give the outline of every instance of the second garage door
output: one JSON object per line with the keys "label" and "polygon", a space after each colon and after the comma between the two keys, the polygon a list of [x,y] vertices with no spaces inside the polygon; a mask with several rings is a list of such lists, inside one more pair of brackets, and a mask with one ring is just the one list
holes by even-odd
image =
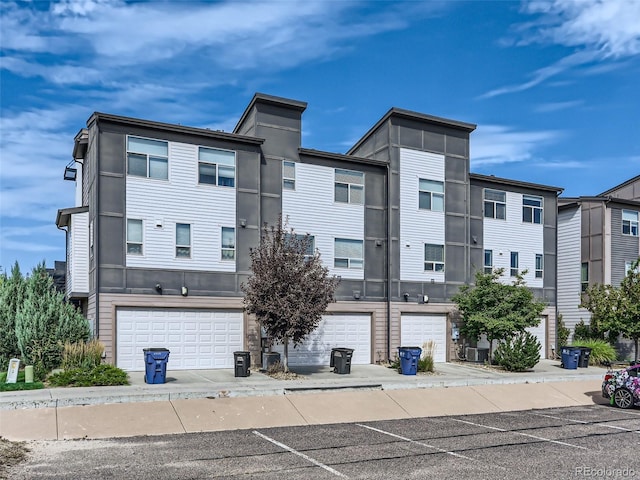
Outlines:
{"label": "second garage door", "polygon": [[429,340],[434,340],[436,347],[434,358],[434,362],[446,362],[446,331],[447,319],[446,315],[403,314],[401,317],[401,346],[417,346],[422,348],[423,344]]}
{"label": "second garage door", "polygon": [[[354,349],[352,364],[371,364],[371,315],[345,315],[325,315],[316,330],[310,334],[304,343],[295,348],[289,345],[289,366],[296,366],[329,365],[331,349],[338,347],[350,348]],[[283,349],[282,345],[276,345],[273,350],[282,353]]]}

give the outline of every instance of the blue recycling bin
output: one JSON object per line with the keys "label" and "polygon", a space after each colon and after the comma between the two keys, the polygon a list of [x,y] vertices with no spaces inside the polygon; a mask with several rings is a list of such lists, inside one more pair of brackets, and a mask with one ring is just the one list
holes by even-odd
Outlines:
{"label": "blue recycling bin", "polygon": [[563,346],[561,349],[561,354],[562,364],[563,368],[568,369],[577,369],[581,353],[581,348],[577,347]]}
{"label": "blue recycling bin", "polygon": [[402,375],[416,375],[418,367],[418,362],[420,358],[422,350],[420,347],[398,347],[398,353],[400,361],[401,371]]}
{"label": "blue recycling bin", "polygon": [[170,351],[165,348],[145,348],[143,350],[145,358],[145,383],[150,384],[162,384],[166,382],[166,370]]}

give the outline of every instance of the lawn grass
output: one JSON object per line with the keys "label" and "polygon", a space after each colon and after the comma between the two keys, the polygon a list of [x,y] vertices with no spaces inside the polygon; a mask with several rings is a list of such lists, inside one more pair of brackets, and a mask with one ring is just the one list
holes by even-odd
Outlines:
{"label": "lawn grass", "polygon": [[43,389],[45,385],[41,382],[25,383],[24,378],[24,371],[19,371],[17,381],[16,383],[6,383],[7,372],[0,373],[0,392],[15,391],[28,390]]}

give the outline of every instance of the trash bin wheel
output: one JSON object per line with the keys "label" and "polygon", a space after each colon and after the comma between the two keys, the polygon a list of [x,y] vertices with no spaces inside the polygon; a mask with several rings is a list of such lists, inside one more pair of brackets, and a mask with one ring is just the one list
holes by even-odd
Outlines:
{"label": "trash bin wheel", "polygon": [[630,390],[624,387],[621,387],[616,390],[613,395],[614,405],[619,408],[626,409],[630,409],[633,405],[633,396]]}

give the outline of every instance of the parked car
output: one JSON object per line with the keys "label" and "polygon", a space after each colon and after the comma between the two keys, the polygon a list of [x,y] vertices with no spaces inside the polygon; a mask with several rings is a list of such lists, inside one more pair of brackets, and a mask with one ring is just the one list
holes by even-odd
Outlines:
{"label": "parked car", "polygon": [[635,364],[626,368],[616,371],[610,370],[605,374],[602,386],[602,394],[604,398],[610,399],[610,404],[620,408],[630,408],[635,405],[640,407],[640,364]]}

